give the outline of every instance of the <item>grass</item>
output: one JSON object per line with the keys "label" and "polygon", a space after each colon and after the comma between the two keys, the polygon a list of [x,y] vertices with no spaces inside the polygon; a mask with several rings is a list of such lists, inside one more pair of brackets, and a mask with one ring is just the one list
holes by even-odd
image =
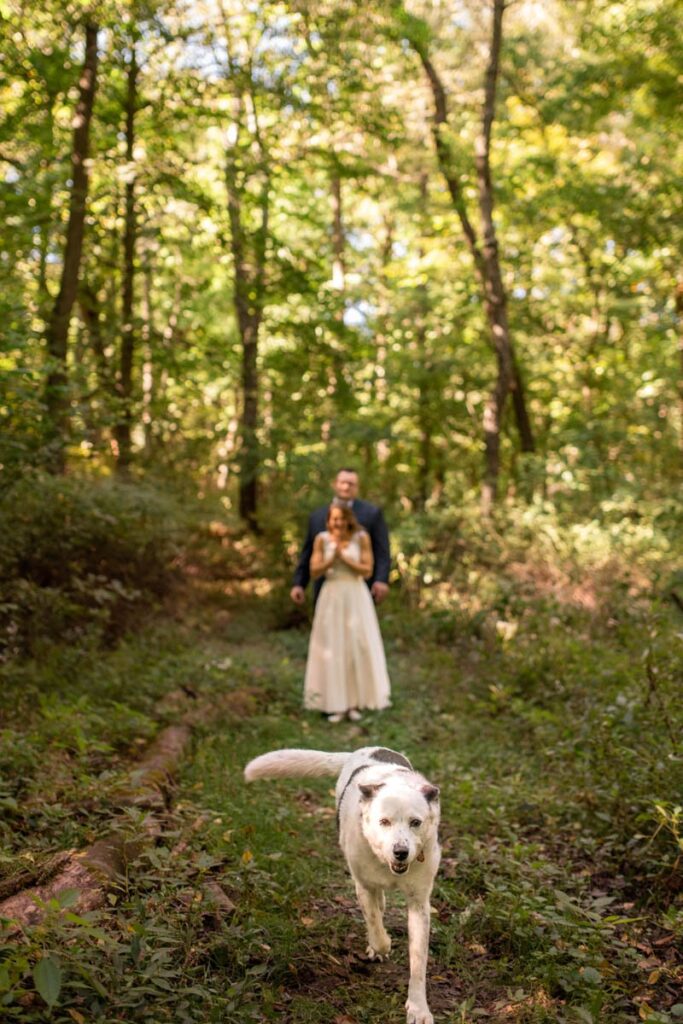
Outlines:
{"label": "grass", "polygon": [[[476,609],[425,600],[408,607],[406,593],[397,590],[381,615],[394,691],[394,708],[353,725],[334,726],[300,709],[306,630],[286,627],[282,594],[258,598],[249,579],[227,581],[214,570],[207,579],[198,574],[179,622],[161,616],[112,652],[55,651],[41,669],[15,669],[5,707],[5,728],[14,745],[5,751],[8,824],[4,836],[6,869],[19,853],[35,859],[67,843],[83,843],[102,825],[108,785],[164,719],[159,698],[183,682],[209,695],[229,689],[245,694],[244,713],[220,720],[200,734],[178,785],[174,813],[158,846],[132,865],[106,911],[74,920],[67,907],[53,907],[47,922],[7,949],[0,964],[0,999],[10,1021],[203,1021],[311,1024],[389,1024],[403,1021],[407,974],[405,917],[398,902],[389,903],[388,924],[395,945],[390,963],[370,965],[364,958],[363,926],[336,842],[332,780],[243,785],[241,768],[254,754],[285,745],[346,749],[377,742],[403,751],[442,787],[444,859],[435,890],[428,992],[437,1021],[591,1022],[673,1024],[683,1017],[683,968],[677,947],[683,937],[680,802],[682,783],[679,616],[676,607],[607,587],[589,608],[512,588],[507,580]],[[228,914],[215,907],[216,882],[234,906]],[[135,833],[144,823],[132,811],[119,827]]]}
{"label": "grass", "polygon": [[[647,691],[632,668],[633,635],[627,628],[605,664],[600,627],[584,621],[585,638],[558,629],[554,644],[532,658],[466,637],[448,646],[432,636],[416,644],[400,612],[385,619],[396,697],[395,711],[336,729],[298,711],[305,636],[279,636],[280,664],[270,667],[272,694],[268,711],[249,721],[234,737],[213,736],[199,750],[191,774],[219,823],[204,839],[217,856],[224,847],[227,821],[234,868],[267,877],[269,885],[249,890],[248,920],[259,923],[269,949],[254,954],[261,967],[260,998],[290,1006],[291,1020],[334,1021],[335,1014],[373,1023],[388,1019],[387,984],[405,986],[405,937],[399,940],[395,969],[374,968],[363,985],[362,1010],[353,1001],[355,953],[363,949],[359,913],[347,904],[350,891],[338,853],[329,864],[335,838],[330,784],[286,782],[244,790],[239,769],[253,754],[282,745],[346,748],[379,742],[403,750],[442,785],[445,864],[436,892],[432,953],[432,1005],[450,1020],[490,1015],[525,1020],[567,1019],[636,1019],[639,1012],[666,1021],[670,1014],[652,1005],[676,1006],[670,997],[680,979],[680,965],[643,968],[643,933],[661,938],[656,915],[648,916],[667,886],[679,884],[675,836],[656,833],[655,806],[675,794],[682,780],[680,756],[646,740]],[[291,971],[292,950],[299,950],[304,966],[323,951],[333,964],[346,964],[346,984],[334,993],[319,980],[306,995],[300,992],[298,960]],[[637,765],[609,757],[615,733]],[[631,699],[612,704],[614,682]],[[402,917],[394,912],[392,920],[399,935],[405,930]],[[637,792],[631,785],[638,764],[642,773]],[[335,905],[344,904],[342,925]]]}

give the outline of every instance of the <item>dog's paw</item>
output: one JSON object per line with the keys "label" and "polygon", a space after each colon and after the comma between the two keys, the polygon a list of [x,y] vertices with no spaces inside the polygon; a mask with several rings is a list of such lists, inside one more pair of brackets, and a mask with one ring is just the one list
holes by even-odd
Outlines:
{"label": "dog's paw", "polygon": [[432,1014],[426,1004],[420,1004],[413,1002],[409,999],[406,1003],[406,1024],[434,1024],[434,1019]]}
{"label": "dog's paw", "polygon": [[388,957],[391,950],[391,938],[386,929],[382,928],[378,931],[368,932],[368,941],[367,954],[369,958],[380,961]]}
{"label": "dog's paw", "polygon": [[386,941],[378,942],[374,944],[369,944],[366,950],[366,954],[370,960],[381,962],[389,957],[391,949],[391,940],[387,935]]}

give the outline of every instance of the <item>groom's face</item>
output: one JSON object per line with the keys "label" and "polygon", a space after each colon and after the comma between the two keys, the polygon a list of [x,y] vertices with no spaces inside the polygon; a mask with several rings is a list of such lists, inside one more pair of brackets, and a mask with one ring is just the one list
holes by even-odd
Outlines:
{"label": "groom's face", "polygon": [[352,501],[357,497],[359,484],[358,476],[356,473],[342,470],[337,475],[333,484],[334,493],[337,498],[343,501]]}

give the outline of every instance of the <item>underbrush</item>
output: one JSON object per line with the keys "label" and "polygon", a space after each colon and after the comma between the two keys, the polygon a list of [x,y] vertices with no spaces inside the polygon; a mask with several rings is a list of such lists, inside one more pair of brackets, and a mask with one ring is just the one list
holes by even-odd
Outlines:
{"label": "underbrush", "polygon": [[[404,526],[414,533],[414,575],[399,561],[399,578],[380,614],[393,686],[393,709],[337,728],[300,708],[307,634],[289,614],[285,588],[271,588],[261,567],[254,579],[220,581],[228,551],[219,535],[213,555],[181,623],[164,621],[109,650],[55,647],[42,665],[20,661],[3,669],[14,697],[26,693],[2,768],[14,778],[5,825],[6,851],[38,859],[62,844],[90,840],[97,832],[111,779],[163,719],[158,700],[169,689],[186,682],[207,694],[235,686],[259,689],[263,698],[243,722],[217,722],[199,738],[179,786],[173,817],[157,846],[131,867],[107,910],[80,918],[55,905],[46,924],[29,930],[0,957],[0,999],[10,1021],[196,1021],[388,1024],[403,1021],[407,960],[404,912],[390,900],[388,925],[396,943],[390,964],[370,965],[363,959],[363,927],[336,843],[330,779],[244,787],[242,765],[255,754],[287,744],[341,750],[377,742],[406,752],[419,768],[441,785],[444,859],[435,889],[428,990],[436,1018],[446,1024],[471,1024],[482,1019],[528,1024],[675,1024],[683,1018],[683,966],[678,949],[683,938],[682,707],[680,698],[683,615],[667,597],[675,559],[674,539],[665,529],[649,553],[616,540],[578,550],[576,537],[521,523],[485,538],[474,521],[420,543],[420,519]],[[397,546],[408,558],[408,534],[396,531]],[[216,882],[229,902],[215,905]],[[125,827],[142,829],[133,815]]]}
{"label": "underbrush", "polygon": [[[434,643],[452,659],[452,670],[467,686],[468,714],[486,722],[487,731],[497,736],[502,748],[513,742],[524,751],[537,780],[553,779],[564,798],[554,813],[556,826],[569,829],[584,826],[600,841],[602,859],[611,861],[610,870],[629,873],[642,891],[683,891],[680,795],[683,791],[683,710],[680,699],[682,653],[679,614],[675,607],[658,601],[653,605],[613,605],[603,617],[579,609],[540,605],[528,607],[519,618],[516,631],[482,631],[476,615],[469,619],[461,613],[449,623],[442,610],[423,618]],[[440,696],[448,722],[450,702],[460,703],[461,695],[442,686]]]}
{"label": "underbrush", "polygon": [[80,643],[88,635],[111,641],[122,635],[140,611],[166,593],[173,577],[179,542],[187,526],[187,517],[177,499],[161,490],[138,483],[54,477],[36,474],[22,478],[3,494],[0,504],[0,656],[6,659],[35,654],[54,642]]}
{"label": "underbrush", "polygon": [[[296,629],[263,633],[260,601],[240,599],[240,629],[211,636],[202,655],[203,686],[248,685],[264,691],[259,710],[238,724],[216,724],[200,738],[182,781],[173,821],[157,848],[132,866],[107,911],[77,920],[55,906],[50,923],[30,931],[4,962],[9,1019],[37,1023],[52,991],[54,1020],[212,1020],[330,1024],[343,1018],[378,1024],[402,1021],[407,963],[404,911],[390,899],[387,923],[396,943],[390,964],[369,965],[363,959],[363,927],[336,843],[330,779],[245,787],[240,773],[247,759],[265,750],[288,744],[340,749],[379,742],[404,751],[442,787],[444,859],[435,890],[428,991],[437,1020],[453,1024],[488,1019],[523,1024],[676,1023],[683,1013],[679,994],[683,971],[676,947],[683,934],[683,890],[680,869],[680,814],[674,807],[682,783],[681,761],[661,717],[666,713],[677,738],[682,724],[677,692],[674,607],[621,607],[616,625],[576,608],[530,607],[514,637],[483,631],[463,613],[446,629],[442,608],[416,616],[394,597],[381,617],[394,686],[394,709],[337,728],[299,709],[307,633]],[[229,900],[220,908],[213,903],[216,882]]]}
{"label": "underbrush", "polygon": [[683,587],[680,572],[683,549],[683,507],[673,499],[654,501],[636,498],[628,491],[596,504],[591,518],[575,519],[569,511],[561,515],[550,502],[502,505],[490,520],[484,520],[476,504],[466,503],[459,506],[437,506],[400,518],[393,533],[396,573],[412,603],[433,607],[452,608],[454,604],[471,614],[492,610],[513,612],[539,600],[598,612],[608,601],[626,602],[636,600],[638,595],[678,596],[683,606]]}
{"label": "underbrush", "polygon": [[111,813],[110,797],[156,732],[175,715],[175,704],[162,701],[172,691],[182,689],[206,697],[227,687],[225,671],[215,669],[211,659],[211,643],[198,644],[198,635],[186,632],[178,623],[158,621],[126,639],[113,651],[103,652],[96,647],[53,647],[44,661],[15,663],[0,667],[0,879],[35,865],[56,850],[89,843]]}

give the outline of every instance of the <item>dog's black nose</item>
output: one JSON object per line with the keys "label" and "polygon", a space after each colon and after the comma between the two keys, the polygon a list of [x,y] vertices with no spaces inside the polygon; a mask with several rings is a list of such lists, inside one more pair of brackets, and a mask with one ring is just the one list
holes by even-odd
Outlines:
{"label": "dog's black nose", "polygon": [[408,850],[406,847],[398,846],[393,847],[393,854],[396,860],[400,862],[405,861],[408,856]]}

